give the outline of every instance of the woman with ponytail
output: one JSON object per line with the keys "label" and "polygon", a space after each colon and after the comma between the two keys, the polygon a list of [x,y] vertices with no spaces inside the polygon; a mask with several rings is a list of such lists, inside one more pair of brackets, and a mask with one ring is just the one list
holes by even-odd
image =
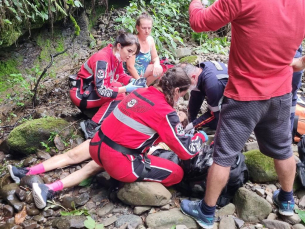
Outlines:
{"label": "woman with ponytail", "polygon": [[101,50],[90,57],[82,66],[76,77],[73,81],[72,87],[70,91],[70,96],[73,103],[83,111],[93,108],[97,108],[98,110],[91,119],[81,122],[80,125],[85,135],[86,139],[90,138],[91,139],[104,119],[111,113],[114,108],[125,96],[125,92],[130,92],[144,85],[144,84],[137,85],[131,77],[124,72],[122,63],[138,53],[140,49],[140,45],[136,36],[131,34],[120,31],[113,45],[111,44]]}

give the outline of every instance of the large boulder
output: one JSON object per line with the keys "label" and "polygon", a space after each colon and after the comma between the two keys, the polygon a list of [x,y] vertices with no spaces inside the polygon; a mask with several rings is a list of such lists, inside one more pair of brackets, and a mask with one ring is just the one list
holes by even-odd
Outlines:
{"label": "large boulder", "polygon": [[28,155],[29,154],[36,153],[39,148],[42,149],[44,148],[40,142],[48,143],[51,133],[60,133],[62,139],[69,137],[73,130],[72,127],[69,127],[69,123],[63,119],[50,117],[35,119],[26,122],[15,128],[11,131],[7,141],[9,148],[11,154],[24,154]]}
{"label": "large boulder", "polygon": [[255,223],[259,222],[264,219],[271,213],[272,209],[272,208],[268,201],[258,195],[257,194],[242,187],[237,191],[234,197],[233,202],[234,203],[236,207],[236,211],[239,218],[247,222]]}
{"label": "large boulder", "polygon": [[245,162],[248,168],[249,172],[250,179],[254,182],[260,183],[269,182],[273,182],[278,180],[278,178],[277,174],[275,170],[274,163],[273,159],[263,154],[258,150],[252,150],[245,153],[244,152],[245,158]]}
{"label": "large boulder", "polygon": [[154,182],[135,182],[133,183],[126,183],[123,188],[120,189],[117,195],[120,200],[126,204],[136,206],[162,206],[166,204],[170,201],[171,195],[171,194],[162,184]]}

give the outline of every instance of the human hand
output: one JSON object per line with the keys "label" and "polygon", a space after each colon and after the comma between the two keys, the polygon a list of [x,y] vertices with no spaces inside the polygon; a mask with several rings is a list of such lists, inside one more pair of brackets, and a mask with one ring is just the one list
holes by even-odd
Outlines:
{"label": "human hand", "polygon": [[194,127],[192,122],[190,123],[186,126],[184,131],[187,133],[191,132]]}
{"label": "human hand", "polygon": [[142,86],[133,85],[133,82],[129,83],[129,84],[125,86],[126,92],[129,93],[139,88],[140,88],[144,87]]}
{"label": "human hand", "polygon": [[305,67],[305,56],[303,56],[299,58],[294,58],[291,64],[289,65],[293,67],[293,71],[296,72],[303,70]]}
{"label": "human hand", "polygon": [[154,64],[153,71],[153,75],[154,77],[158,77],[162,74],[163,70],[162,66],[159,64]]}

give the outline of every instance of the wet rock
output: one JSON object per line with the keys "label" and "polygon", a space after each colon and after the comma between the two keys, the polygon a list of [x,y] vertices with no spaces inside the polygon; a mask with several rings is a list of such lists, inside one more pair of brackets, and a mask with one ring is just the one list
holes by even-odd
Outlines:
{"label": "wet rock", "polygon": [[268,220],[264,219],[266,220],[262,220],[263,225],[268,228],[284,229],[289,229],[291,228],[289,224],[288,223],[277,220]]}
{"label": "wet rock", "polygon": [[66,208],[74,208],[74,204],[76,208],[77,207],[85,205],[88,202],[90,197],[88,193],[84,193],[78,196],[66,196],[62,198],[61,204]]}
{"label": "wet rock", "polygon": [[48,210],[44,210],[42,215],[47,218],[53,216],[54,216],[54,210],[52,209],[46,209]]}
{"label": "wet rock", "polygon": [[34,220],[39,223],[42,224],[40,223],[44,223],[48,220],[41,215],[37,215],[33,217],[33,221]]}
{"label": "wet rock", "polygon": [[38,215],[40,213],[39,209],[36,208],[35,204],[32,203],[31,205],[27,205],[26,208],[27,215],[32,216]]}
{"label": "wet rock", "polygon": [[82,216],[68,216],[57,218],[53,220],[52,227],[54,227],[59,229],[63,229],[76,228],[74,229],[80,228],[84,228],[84,221],[86,220],[86,216],[80,215]]}
{"label": "wet rock", "polygon": [[[26,122],[14,128],[10,133],[8,137],[8,144],[10,148],[10,152],[13,154],[31,154],[36,153],[38,149],[42,149],[41,142],[47,142],[52,132],[61,132],[62,135],[67,131],[72,133],[74,127],[70,127],[68,122],[62,119],[51,117],[42,118],[26,121]],[[61,130],[66,129],[63,131]]]}
{"label": "wet rock", "polygon": [[278,179],[274,166],[274,164],[273,159],[264,155],[258,150],[254,150],[244,153],[245,157],[245,162],[247,166],[249,171],[250,179],[254,182],[262,183],[263,182],[268,182],[277,181]]}
{"label": "wet rock", "polygon": [[219,229],[236,229],[235,221],[234,220],[232,216],[228,216],[230,217],[225,217],[222,219],[221,220],[219,224]]}
{"label": "wet rock", "polygon": [[38,152],[36,154],[39,159],[47,160],[47,159],[51,158],[50,154],[41,150],[38,150]]}
{"label": "wet rock", "polygon": [[37,160],[36,156],[32,155],[29,156],[25,159],[23,163],[23,167],[29,167],[34,164],[36,164]]}
{"label": "wet rock", "polygon": [[51,178],[49,175],[44,175],[42,178],[44,183],[47,184],[49,184],[53,182],[52,176]]}
{"label": "wet rock", "polygon": [[120,227],[125,224],[129,224],[132,228],[136,228],[138,225],[143,224],[141,217],[134,215],[124,215],[120,217],[119,216],[118,220],[115,221],[115,227]]}
{"label": "wet rock", "polygon": [[108,194],[107,190],[103,190],[99,192],[98,193],[98,194],[93,195],[91,199],[93,202],[99,202],[103,201],[103,200],[108,198]]}
{"label": "wet rock", "polygon": [[110,202],[103,207],[97,211],[97,215],[101,217],[106,215],[110,213],[111,213],[114,208],[114,207],[113,203]]}
{"label": "wet rock", "polygon": [[9,205],[5,205],[2,210],[3,210],[3,217],[8,218],[10,218],[14,216],[14,211],[13,207]]}
{"label": "wet rock", "polygon": [[4,186],[9,184],[12,183],[13,180],[12,179],[9,174],[7,174],[3,176],[0,180],[1,187],[2,186]]}
{"label": "wet rock", "polygon": [[21,189],[17,189],[16,191],[16,195],[19,199],[21,201],[25,201],[27,194],[27,192]]}
{"label": "wet rock", "polygon": [[25,202],[28,204],[34,203],[33,195],[29,194],[31,195],[27,195],[26,198]]}
{"label": "wet rock", "polygon": [[24,229],[33,229],[38,228],[38,225],[36,221],[32,220],[28,220],[24,221],[21,225],[22,225]]}
{"label": "wet rock", "polygon": [[54,142],[55,146],[59,151],[63,151],[65,149],[65,145],[63,143],[62,138],[61,140],[60,136],[56,135],[54,139]]}
{"label": "wet rock", "polygon": [[191,229],[195,229],[199,228],[196,223],[192,218],[185,215],[179,210],[179,209],[175,208],[168,211],[161,211],[153,214],[149,214],[146,219],[146,223],[149,228],[167,229],[172,227],[172,226],[177,224],[177,222],[184,225],[188,228]]}
{"label": "wet rock", "polygon": [[15,194],[17,189],[19,189],[19,188],[18,184],[12,183],[13,184],[9,184],[2,187],[0,191],[0,194],[5,201],[10,205],[18,212],[19,212],[23,209],[24,205],[24,203],[20,202],[16,195]]}
{"label": "wet rock", "polygon": [[263,219],[264,219],[271,213],[272,209],[271,205],[263,198],[252,192],[243,187],[239,188],[235,195],[233,199],[233,203],[235,204],[238,217],[247,222],[251,222],[254,223],[259,222]]}
{"label": "wet rock", "polygon": [[112,186],[112,180],[110,176],[107,172],[102,172],[98,174],[95,179],[96,179],[97,183],[99,183],[102,187],[109,188]]}
{"label": "wet rock", "polygon": [[126,183],[123,188],[120,189],[117,195],[120,200],[126,204],[140,206],[162,206],[166,204],[170,201],[171,195],[171,194],[163,185],[159,183],[149,182],[137,182],[133,183]]}
{"label": "wet rock", "polygon": [[32,184],[35,183],[43,184],[43,182],[42,178],[38,175],[32,175],[28,176],[24,176],[23,178],[21,178],[20,182],[20,186],[24,187],[28,187],[28,188],[32,189]]}

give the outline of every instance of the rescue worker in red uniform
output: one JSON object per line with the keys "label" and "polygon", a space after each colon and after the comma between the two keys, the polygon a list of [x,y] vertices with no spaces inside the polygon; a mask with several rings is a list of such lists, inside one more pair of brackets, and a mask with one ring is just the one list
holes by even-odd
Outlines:
{"label": "rescue worker in red uniform", "polygon": [[141,86],[134,85],[135,81],[131,83],[131,77],[124,73],[122,63],[139,52],[140,46],[137,37],[131,34],[121,32],[115,41],[114,45],[110,44],[90,57],[81,67],[74,82],[74,84],[70,91],[70,96],[73,103],[83,111],[92,108],[99,108],[95,115],[90,119],[80,123],[81,127],[84,132],[86,139],[92,138],[97,130],[97,128],[102,122],[125,96],[125,92],[130,92]]}
{"label": "rescue worker in red uniform", "polygon": [[156,86],[140,89],[133,92],[120,103],[102,124],[100,130],[94,137],[90,143],[90,154],[93,160],[105,169],[111,177],[124,182],[131,182],[143,180],[160,182],[166,186],[170,186],[180,182],[183,177],[183,169],[178,165],[165,159],[145,154],[149,147],[159,142],[163,142],[183,160],[189,159],[195,156],[200,151],[203,144],[207,139],[207,135],[203,132],[197,133],[193,136],[185,136],[184,130],[176,111],[173,107],[175,102],[186,93],[192,83],[190,77],[187,76],[183,69],[178,66],[167,71]]}
{"label": "rescue worker in red uniform", "polygon": [[159,182],[166,186],[169,186],[180,182],[183,176],[183,171],[181,167],[173,162],[165,159],[150,155],[146,155],[146,149],[161,142],[166,143],[183,161],[191,158],[198,154],[202,149],[202,145],[208,138],[204,132],[186,136],[177,114],[173,107],[175,102],[186,93],[191,84],[195,84],[180,67],[174,67],[166,72],[157,85],[137,90],[128,95],[105,120],[102,124],[101,128],[91,141],[87,140],[78,146],[64,154],[57,155],[41,163],[29,168],[19,168],[9,165],[8,167],[11,177],[18,183],[23,176],[40,174],[55,169],[82,162],[91,158],[93,159],[81,169],[72,173],[66,177],[49,184],[43,184],[33,183],[33,194],[36,206],[41,209],[45,207],[49,198],[55,192],[78,184],[85,179],[105,169],[113,178],[123,182],[133,182],[139,180]]}

